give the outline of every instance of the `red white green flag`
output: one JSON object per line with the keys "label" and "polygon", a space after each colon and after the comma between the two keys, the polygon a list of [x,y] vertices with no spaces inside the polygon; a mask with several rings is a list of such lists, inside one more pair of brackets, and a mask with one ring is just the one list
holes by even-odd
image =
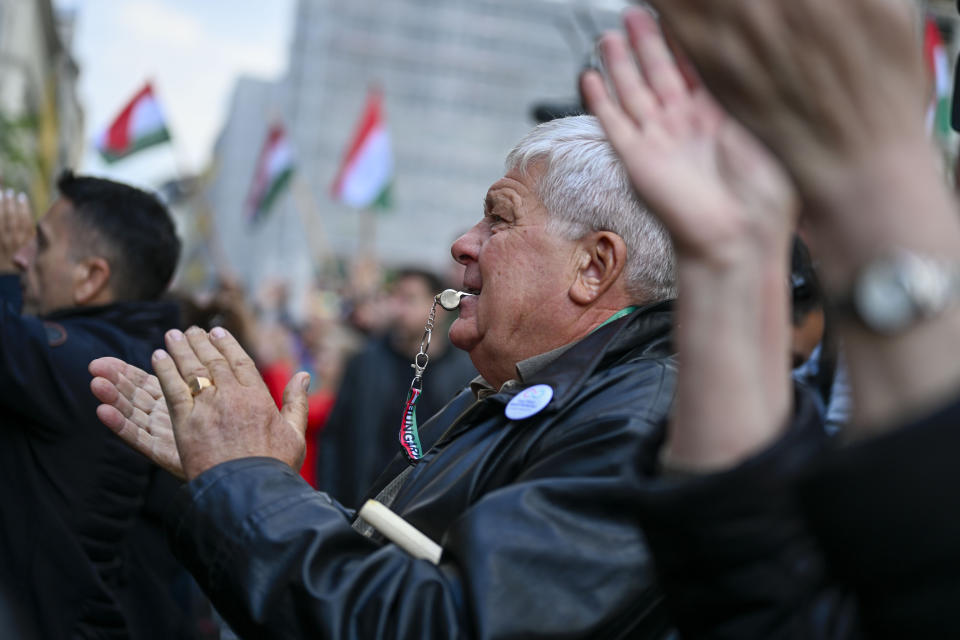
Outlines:
{"label": "red white green flag", "polygon": [[367,208],[371,207],[386,208],[390,206],[390,188],[393,178],[394,166],[391,141],[383,112],[382,95],[378,89],[371,89],[368,94],[364,110],[347,152],[331,189],[333,198],[355,208]]}
{"label": "red white green flag", "polygon": [[939,29],[934,19],[926,18],[924,45],[924,57],[933,83],[927,115],[927,128],[929,132],[941,138],[945,138],[949,134],[950,126],[951,75],[949,58]]}
{"label": "red white green flag", "polygon": [[295,166],[292,146],[283,126],[277,122],[270,129],[258,159],[250,191],[247,200],[247,211],[248,219],[252,224],[261,221],[269,212],[291,179]]}
{"label": "red white green flag", "polygon": [[95,142],[97,149],[106,162],[113,163],[138,151],[171,140],[161,109],[154,95],[152,85],[148,82],[123,109],[106,130],[102,132]]}

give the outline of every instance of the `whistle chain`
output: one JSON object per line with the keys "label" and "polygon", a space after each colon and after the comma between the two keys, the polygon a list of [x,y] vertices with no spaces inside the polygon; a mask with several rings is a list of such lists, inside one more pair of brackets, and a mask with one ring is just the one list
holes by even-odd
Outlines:
{"label": "whistle chain", "polygon": [[435,296],[433,303],[430,310],[418,351],[411,366],[415,373],[405,402],[399,436],[400,444],[411,463],[416,463],[424,453],[420,441],[416,413],[416,406],[422,392],[422,376],[429,362],[428,351],[435,323],[437,305],[439,304],[449,311],[458,307],[462,297],[470,294],[449,289]]}
{"label": "whistle chain", "polygon": [[411,366],[415,372],[414,380],[411,384],[411,388],[420,384],[423,374],[429,362],[429,357],[427,353],[431,341],[432,331],[435,325],[436,311],[437,305],[439,301],[439,295],[435,298],[425,325],[425,329],[421,339],[418,352]]}

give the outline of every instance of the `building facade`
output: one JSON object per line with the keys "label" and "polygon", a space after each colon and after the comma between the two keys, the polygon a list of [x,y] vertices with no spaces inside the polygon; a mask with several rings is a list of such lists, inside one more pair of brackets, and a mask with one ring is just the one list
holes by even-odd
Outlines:
{"label": "building facade", "polygon": [[72,29],[72,16],[55,13],[50,0],[0,0],[0,175],[7,186],[29,191],[36,209],[43,210],[48,202],[54,178],[63,168],[75,166],[80,159],[83,143],[83,113],[78,100],[76,89],[79,70],[69,51],[69,39]]}
{"label": "building facade", "polygon": [[[595,1],[561,0],[298,0],[287,74],[282,83],[282,95],[254,117],[235,103],[232,111],[262,121],[227,124],[218,154],[218,190],[211,199],[224,245],[242,247],[236,254],[270,266],[250,266],[251,272],[277,272],[287,260],[299,274],[304,257],[297,252],[306,249],[316,270],[333,255],[342,260],[371,256],[388,266],[413,263],[442,268],[450,262],[449,247],[453,239],[480,218],[482,199],[488,186],[502,174],[504,159],[511,146],[535,124],[531,111],[538,103],[576,104],[578,74],[593,50],[593,38],[603,29],[618,26],[626,0]],[[335,202],[329,191],[372,86],[382,90],[395,165],[391,210],[361,213]],[[249,188],[253,164],[267,124],[263,118],[280,116],[286,123],[297,152],[297,182],[262,229],[263,237],[257,240],[238,221],[242,213],[237,201]],[[949,40],[957,9],[952,2],[931,0],[923,5],[937,18]],[[279,258],[273,254],[294,227],[306,238],[290,244]]]}
{"label": "building facade", "polygon": [[[270,108],[281,113],[293,140],[297,161],[296,183],[274,213],[283,222],[267,220],[260,251],[271,254],[277,244],[273,227],[299,225],[316,268],[330,263],[330,256],[349,262],[358,256],[372,257],[387,266],[414,263],[441,269],[450,263],[449,247],[454,238],[475,223],[482,214],[482,200],[488,186],[502,175],[504,158],[512,145],[534,125],[533,107],[542,101],[573,105],[577,100],[577,77],[599,29],[616,25],[624,2],[588,3],[563,0],[353,0],[300,0],[296,9],[288,72],[283,82],[283,98]],[[356,211],[334,201],[329,191],[372,86],[382,90],[386,119],[392,142],[395,169],[390,209],[373,213]],[[211,194],[220,233],[232,234],[227,217],[239,218],[235,192],[247,188],[266,122],[253,126],[226,125],[217,155],[219,185]],[[290,246],[282,258],[299,265],[298,246]],[[236,176],[227,175],[227,163],[239,167]],[[245,154],[244,167],[232,155]],[[238,117],[242,108],[234,104],[232,110]],[[235,242],[224,235],[225,246]]]}

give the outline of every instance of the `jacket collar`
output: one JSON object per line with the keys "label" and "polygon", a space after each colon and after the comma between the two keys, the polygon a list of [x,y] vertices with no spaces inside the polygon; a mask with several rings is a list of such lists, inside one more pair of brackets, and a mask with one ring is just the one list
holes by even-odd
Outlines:
{"label": "jacket collar", "polygon": [[[597,369],[603,365],[609,365],[621,358],[648,355],[652,357],[665,357],[674,353],[670,339],[673,325],[673,301],[664,301],[640,307],[633,313],[601,326],[579,341],[561,347],[548,353],[524,361],[522,368],[518,363],[518,380],[505,384],[502,390],[489,396],[492,400],[506,402],[524,388],[540,384],[550,385],[554,392],[551,407],[556,410],[562,409]],[[481,378],[471,383],[471,389]],[[546,358],[546,363],[539,362],[540,358]],[[531,373],[524,375],[531,368],[535,370]]]}
{"label": "jacket collar", "polygon": [[59,321],[68,319],[87,318],[99,320],[115,326],[132,336],[155,341],[167,329],[176,327],[179,323],[179,310],[175,304],[167,301],[133,301],[86,307],[76,307],[54,311],[41,317],[42,320]]}

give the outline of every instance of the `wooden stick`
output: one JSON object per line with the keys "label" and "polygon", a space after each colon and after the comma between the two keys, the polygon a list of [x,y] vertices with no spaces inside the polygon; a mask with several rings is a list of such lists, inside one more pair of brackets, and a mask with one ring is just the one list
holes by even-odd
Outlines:
{"label": "wooden stick", "polygon": [[360,510],[358,515],[386,538],[407,552],[414,557],[428,560],[434,564],[438,564],[442,553],[442,547],[433,541],[383,504],[371,499],[367,501]]}

